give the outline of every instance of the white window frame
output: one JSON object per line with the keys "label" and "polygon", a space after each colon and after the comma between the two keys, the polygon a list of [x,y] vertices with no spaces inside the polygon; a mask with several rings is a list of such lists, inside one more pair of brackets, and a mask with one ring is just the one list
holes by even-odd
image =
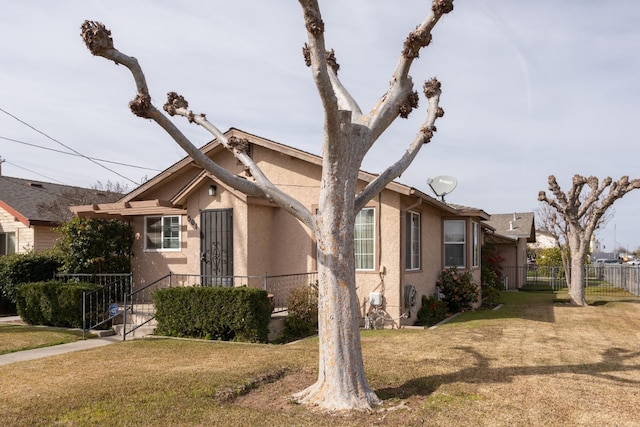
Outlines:
{"label": "white window frame", "polygon": [[[466,220],[445,220],[444,223],[443,237],[444,245],[444,260],[445,268],[453,267],[458,268],[466,268],[467,237]],[[449,262],[447,254],[447,247],[452,245],[458,246],[458,245],[462,246],[462,264],[453,264]],[[457,239],[455,240],[449,240],[450,236],[448,236],[447,229],[447,224],[462,224],[462,240]]]}
{"label": "white window frame", "polygon": [[[354,254],[356,270],[359,271],[375,271],[376,240],[376,219],[375,208],[371,207],[364,207],[356,216],[354,226]],[[357,226],[365,226],[370,229],[369,236],[362,236],[363,233],[358,233]],[[365,212],[371,212],[371,223],[366,223],[359,221]],[[364,247],[370,247],[370,251],[364,251]]]}
{"label": "white window frame", "polygon": [[16,253],[16,232],[4,232],[0,233],[3,237],[3,247],[0,247],[0,256],[8,255]]}
{"label": "white window frame", "polygon": [[[182,215],[154,215],[145,217],[144,224],[144,250],[148,252],[177,252],[181,251],[182,233]],[[160,247],[149,247],[149,239],[148,234],[149,228],[149,219],[160,219],[161,223],[160,230]],[[177,247],[165,247],[165,239],[167,238],[165,235],[167,224],[166,226],[165,221],[171,221],[177,217]]]}
{"label": "white window frame", "polygon": [[405,218],[405,265],[405,271],[415,271],[420,270],[421,266],[421,216],[419,212],[411,211],[407,211]]}
{"label": "white window frame", "polygon": [[472,245],[473,245],[472,250],[472,267],[480,267],[480,238],[479,225],[476,221],[473,224],[473,233],[472,240],[473,238]]}

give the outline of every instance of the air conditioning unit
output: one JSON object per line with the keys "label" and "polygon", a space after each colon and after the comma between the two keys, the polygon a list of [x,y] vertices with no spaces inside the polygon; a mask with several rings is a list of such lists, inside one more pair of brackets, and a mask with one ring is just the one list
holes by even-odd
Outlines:
{"label": "air conditioning unit", "polygon": [[383,300],[382,294],[379,292],[371,292],[369,295],[369,304],[372,306],[382,306]]}

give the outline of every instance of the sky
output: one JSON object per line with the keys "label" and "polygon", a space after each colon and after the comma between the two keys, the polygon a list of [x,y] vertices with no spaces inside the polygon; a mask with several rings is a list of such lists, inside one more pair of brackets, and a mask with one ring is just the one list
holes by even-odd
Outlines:
{"label": "sky", "polygon": [[[301,48],[307,38],[298,1],[144,0],[20,1],[0,0],[0,151],[2,175],[87,187],[106,182],[127,184],[131,190],[186,155],[155,123],[131,115],[127,104],[136,94],[130,71],[89,53],[79,35],[83,20],[100,21],[112,31],[115,47],[138,59],[145,73],[154,103],[161,107],[169,90],[182,94],[195,112],[201,112],[222,131],[233,127],[319,155],[324,114],[309,70],[304,64]],[[538,191],[547,190],[547,177],[554,174],[564,191],[569,189],[573,175],[640,178],[640,148],[635,131],[640,115],[640,7],[638,0],[533,0],[455,0],[453,12],[443,17],[434,30],[432,44],[424,50],[410,72],[417,89],[434,75],[442,82],[441,106],[446,115],[437,121],[437,132],[398,181],[432,195],[426,179],[442,176],[455,176],[458,185],[445,202],[480,208],[490,214],[536,211]],[[431,2],[424,0],[321,0],[327,48],[334,48],[340,67],[339,78],[366,112],[386,90],[405,38],[427,15]],[[418,131],[425,117],[425,98],[407,120],[398,119],[378,141],[365,160],[362,169],[377,174],[402,155]],[[608,251],[621,246],[633,250],[640,247],[640,191],[632,192],[614,204],[613,218],[595,234]],[[176,117],[176,124],[199,147],[213,138],[204,130]]]}

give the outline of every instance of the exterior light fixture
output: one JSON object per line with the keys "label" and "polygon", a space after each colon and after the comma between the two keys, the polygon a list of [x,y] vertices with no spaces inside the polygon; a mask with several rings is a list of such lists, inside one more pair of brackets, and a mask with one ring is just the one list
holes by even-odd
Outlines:
{"label": "exterior light fixture", "polygon": [[216,195],[217,187],[216,185],[210,185],[208,189],[208,193],[210,196],[214,196]]}

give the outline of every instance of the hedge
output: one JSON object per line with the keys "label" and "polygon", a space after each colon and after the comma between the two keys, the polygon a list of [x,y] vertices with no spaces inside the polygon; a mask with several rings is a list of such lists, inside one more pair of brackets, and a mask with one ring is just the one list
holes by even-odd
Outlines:
{"label": "hedge", "polygon": [[270,303],[266,291],[254,288],[190,287],[160,289],[154,292],[153,297],[156,310],[156,320],[158,324],[155,334],[168,336],[257,342],[267,342],[271,312]]}
{"label": "hedge", "polygon": [[21,254],[13,254],[0,257],[0,298],[12,303],[16,302],[17,291],[22,284],[26,283],[44,281],[53,279],[55,272],[63,265],[59,255],[52,251],[38,253],[32,252]]}
{"label": "hedge", "polygon": [[67,283],[59,281],[25,283],[18,289],[16,303],[18,315],[28,324],[76,328],[82,328],[82,302],[83,292],[88,292],[97,289],[99,285],[80,282]]}

